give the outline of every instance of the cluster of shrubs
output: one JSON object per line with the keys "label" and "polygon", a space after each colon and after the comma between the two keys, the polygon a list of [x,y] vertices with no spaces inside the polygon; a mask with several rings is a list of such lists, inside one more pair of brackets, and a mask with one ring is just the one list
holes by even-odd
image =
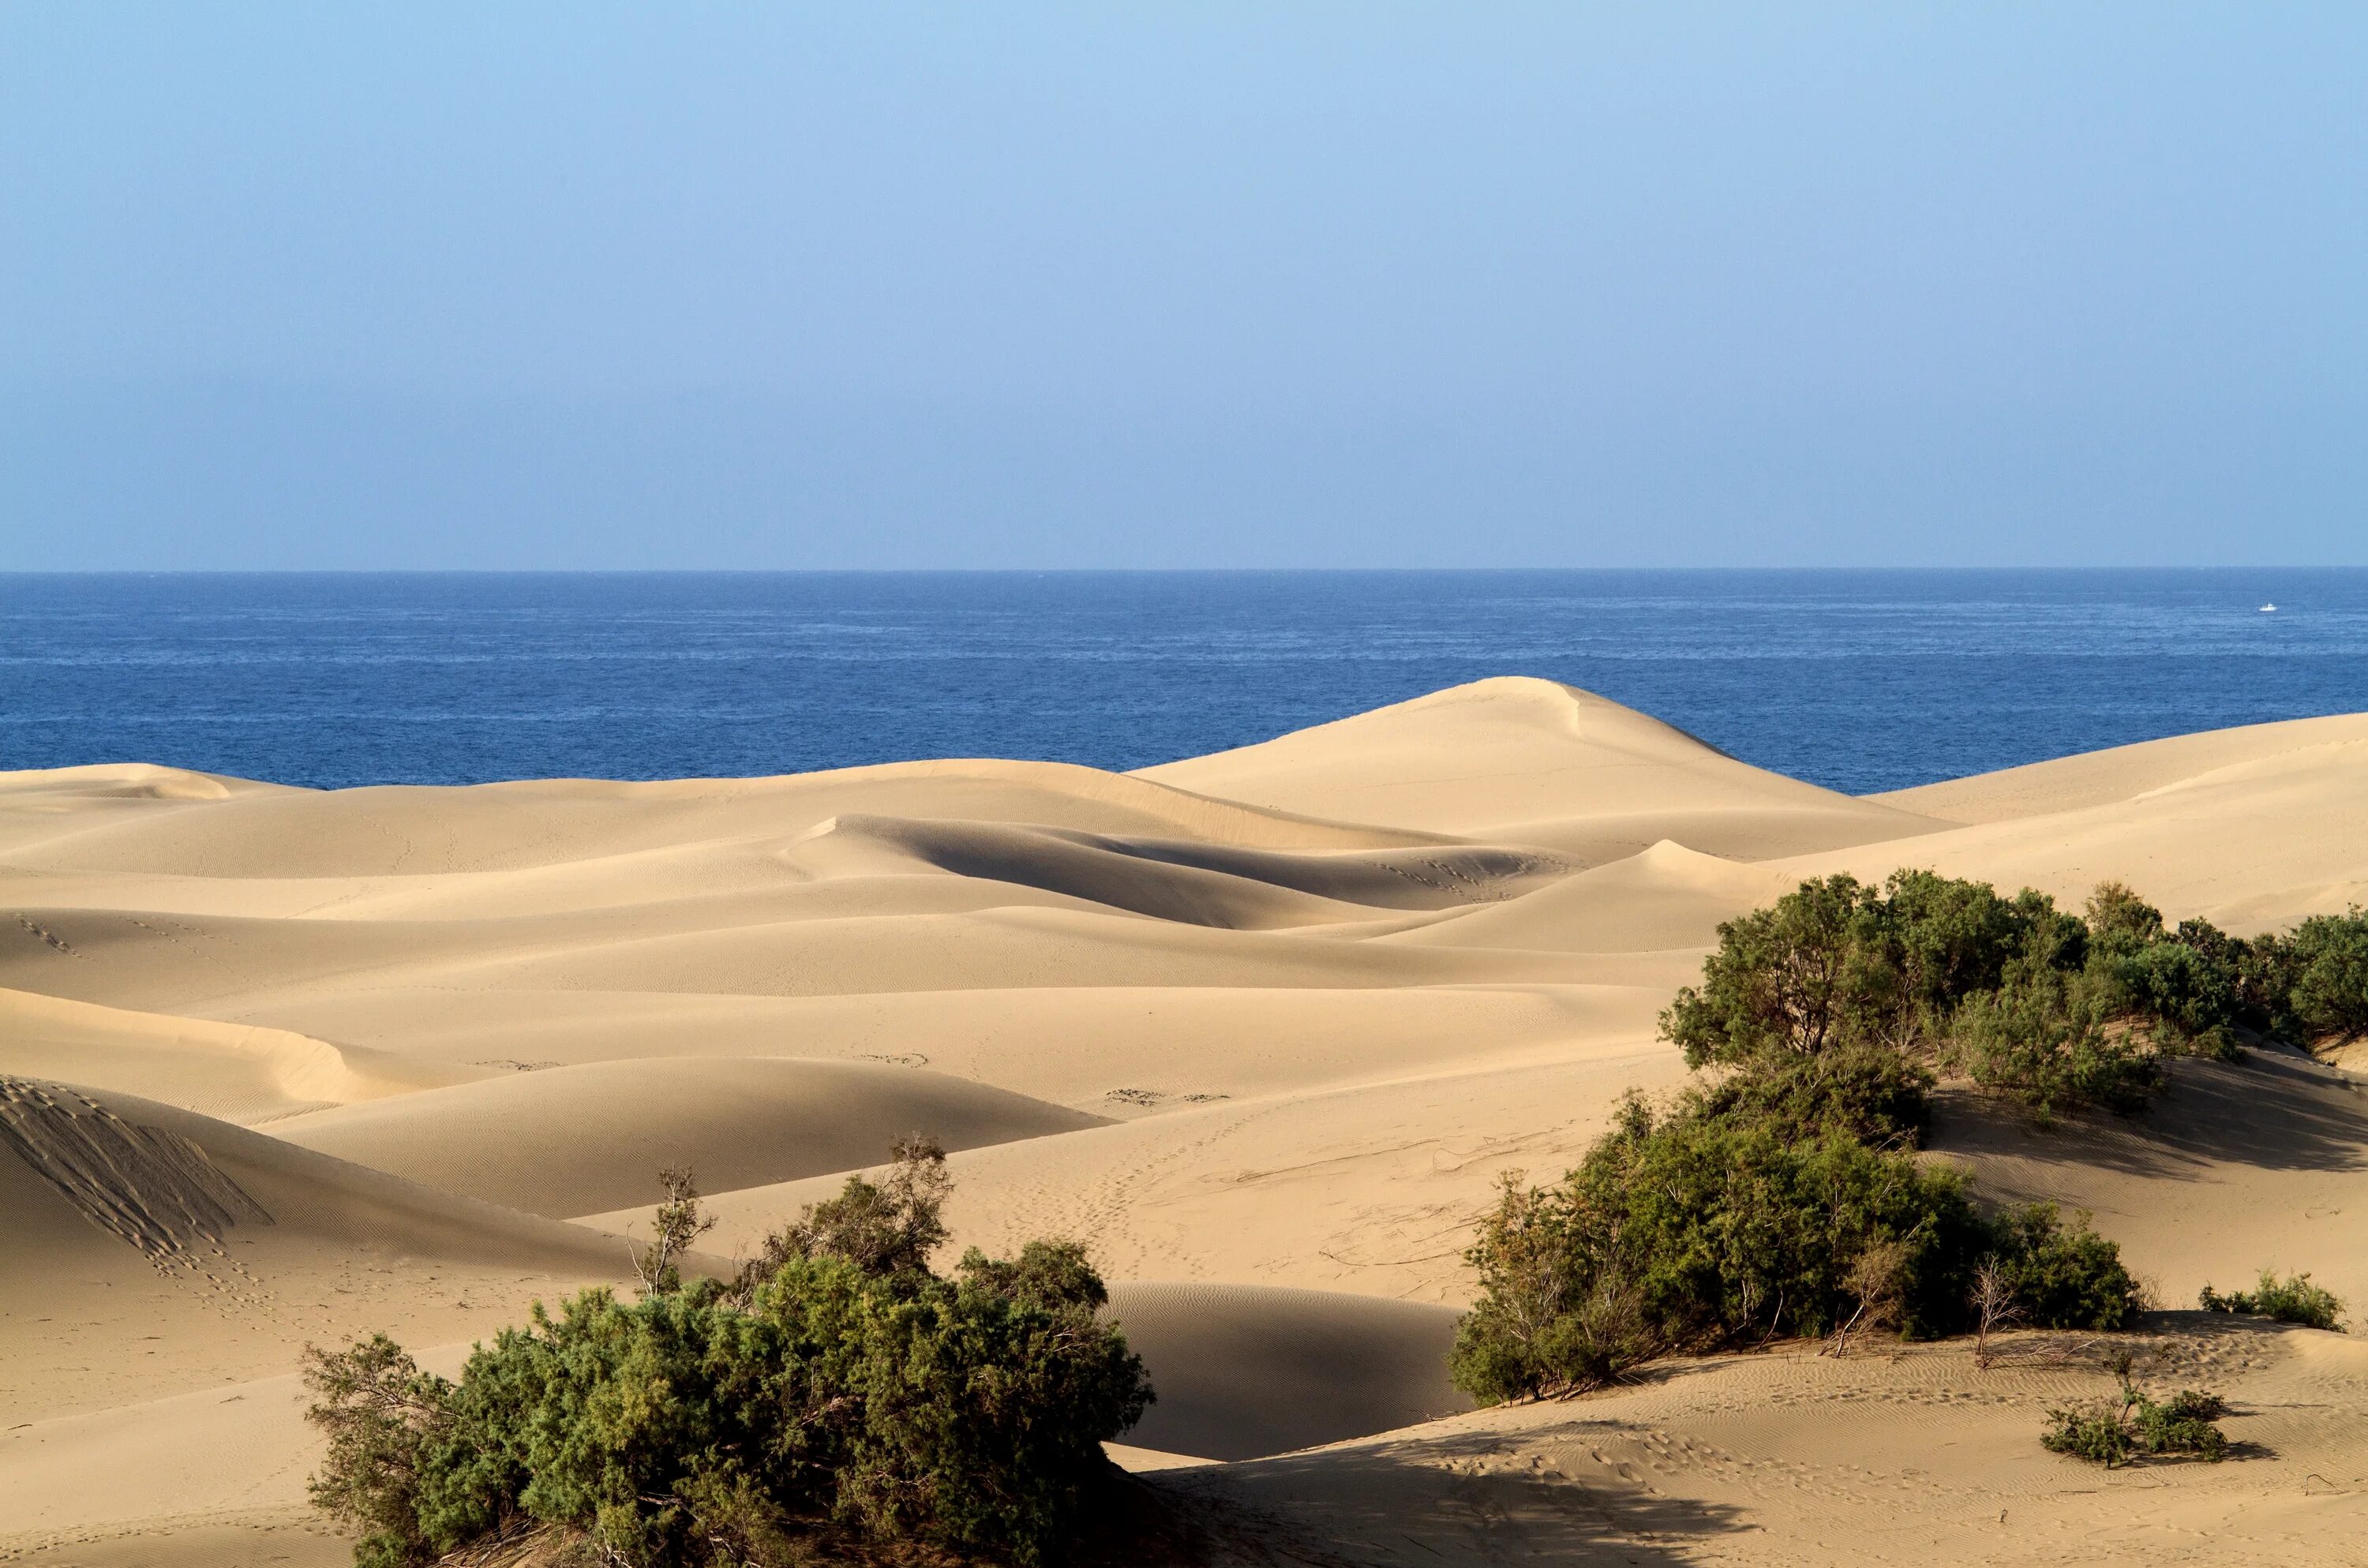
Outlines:
{"label": "cluster of shrubs", "polygon": [[2034,1326],[2111,1330],[2126,1326],[2142,1308],[2141,1293],[2112,1244],[2044,1203],[1984,1214],[1959,1172],[1919,1164],[1913,1152],[1930,1074],[1895,1048],[1858,1043],[1804,1054],[1763,1054],[1659,1114],[1632,1096],[1607,1133],[1557,1188],[1532,1188],[1509,1176],[1468,1258],[1480,1274],[1481,1297],[1461,1324],[1450,1363],[1455,1382],[1484,1403],[1585,1390],[1651,1358],[1789,1336],[1849,1335],[1884,1327],[1913,1337],[1950,1335],[2007,1318]]}
{"label": "cluster of shrubs", "polygon": [[2343,1310],[2342,1301],[2320,1286],[2313,1285],[2308,1273],[2294,1274],[2281,1279],[2266,1268],[2260,1273],[2255,1291],[2222,1294],[2207,1284],[2201,1290],[2198,1305],[2203,1311],[2264,1317],[2274,1321],[2328,1330],[2340,1330]]}
{"label": "cluster of shrubs", "polygon": [[2198,1459],[2215,1463],[2226,1456],[2229,1443],[2215,1421],[2224,1413],[2223,1402],[2214,1394],[2185,1389],[2158,1403],[2139,1390],[2123,1363],[2118,1400],[2052,1410],[2041,1441],[2047,1449],[2114,1469],[2138,1457]]}
{"label": "cluster of shrubs", "polygon": [[1037,1242],[1006,1261],[970,1251],[950,1277],[929,1270],[946,1186],[942,1151],[913,1143],[883,1184],[852,1176],[839,1199],[813,1207],[733,1281],[680,1278],[679,1248],[704,1230],[694,1188],[675,1180],[637,1302],[593,1289],[475,1350],[457,1382],[427,1373],[383,1335],[341,1352],[311,1352],[312,1419],[329,1436],[329,1455],[312,1489],[320,1506],[364,1536],[355,1560],[365,1568],[409,1568],[465,1548],[535,1538],[541,1561],[716,1568],[843,1560],[885,1542],[1030,1563],[1056,1560],[1110,1471],[1099,1446],[1134,1424],[1152,1396],[1140,1362],[1100,1313],[1107,1291],[1076,1245]]}
{"label": "cluster of shrubs", "polygon": [[[1483,1403],[1584,1391],[1645,1359],[1790,1337],[1832,1335],[1838,1350],[1869,1329],[1934,1337],[2007,1325],[2108,1332],[2130,1326],[2145,1302],[2115,1244],[2046,1203],[1985,1211],[1961,1174],[1916,1158],[1939,1070],[1954,1071],[2039,1110],[2142,1105],[2175,1054],[2231,1055],[2242,1033],[2317,1041],[2368,1031],[2368,915],[2317,917],[2288,936],[2245,942],[2195,919],[2168,928],[2159,912],[2117,883],[2101,885],[2078,917],[2030,889],[2009,898],[1980,883],[1906,870],[1873,887],[1845,875],[1805,882],[1770,906],[1725,925],[1699,984],[1680,990],[1661,1024],[1693,1069],[1718,1069],[1659,1111],[1634,1096],[1561,1185],[1540,1189],[1510,1176],[1468,1256],[1482,1288],[1451,1353],[1453,1380]],[[2118,1462],[2132,1453],[2222,1452],[2209,1396],[2186,1394],[2157,1405],[2123,1378],[2125,1397],[2112,1410],[2062,1414],[2048,1446]],[[2301,1280],[2265,1278],[2260,1292],[2205,1302],[2330,1324],[2340,1305]]]}
{"label": "cluster of shrubs", "polygon": [[1661,1022],[1693,1066],[1852,1049],[1904,1052],[1964,1072],[1979,1086],[2025,1101],[2044,1118],[2072,1107],[2133,1109],[2157,1087],[2166,1056],[2232,1054],[2242,1031],[2312,1044],[2368,1034],[2368,915],[2315,916],[2288,936],[2243,940],[2194,918],[2168,928],[2160,913],[2117,882],[2100,885],[2079,918],[2032,889],[2006,898],[1989,885],[1912,869],[1874,887],[1846,875],[1805,882],[1771,906],[1725,924],[1699,985],[1681,989]]}

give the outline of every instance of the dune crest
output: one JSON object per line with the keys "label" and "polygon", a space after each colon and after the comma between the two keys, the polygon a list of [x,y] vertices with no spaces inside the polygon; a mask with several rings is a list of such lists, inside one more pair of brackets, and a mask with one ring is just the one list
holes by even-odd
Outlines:
{"label": "dune crest", "polygon": [[1137,776],[1283,811],[1562,849],[1595,861],[1619,858],[1668,836],[1718,854],[1782,853],[1897,838],[1945,825],[1911,811],[1840,795],[1744,764],[1670,725],[1581,689],[1529,677],[1497,676],[1235,750],[1145,768]]}
{"label": "dune crest", "polygon": [[27,992],[0,989],[0,1071],[120,1090],[234,1121],[252,1122],[320,1108],[435,1087],[484,1076],[490,1069],[424,1062],[363,1047],[339,1046],[288,1030],[119,1008]]}

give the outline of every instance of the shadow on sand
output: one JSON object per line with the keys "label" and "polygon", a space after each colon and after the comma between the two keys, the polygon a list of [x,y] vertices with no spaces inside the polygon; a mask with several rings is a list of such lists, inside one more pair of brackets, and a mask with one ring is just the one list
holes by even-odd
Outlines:
{"label": "shadow on sand", "polygon": [[1612,1474],[1573,1476],[1530,1469],[1497,1434],[1451,1432],[1407,1440],[1320,1450],[1144,1478],[1193,1506],[1207,1530],[1197,1549],[1210,1564],[1304,1564],[1311,1568],[1396,1568],[1400,1565],[1618,1563],[1656,1568],[1697,1561],[1691,1548],[1705,1539],[1753,1528],[1734,1509],[1650,1493]]}
{"label": "shadow on sand", "polygon": [[1957,1154],[2085,1164],[2146,1176],[2183,1177],[2214,1162],[2282,1170],[2345,1171],[2368,1169],[2368,1094],[2341,1073],[2284,1051],[2248,1048],[2237,1062],[2183,1060],[2171,1063],[2169,1085],[2154,1105],[2136,1116],[2065,1118],[2044,1129],[2017,1108],[1961,1093],[1942,1096],[1938,1104],[1932,1147]]}

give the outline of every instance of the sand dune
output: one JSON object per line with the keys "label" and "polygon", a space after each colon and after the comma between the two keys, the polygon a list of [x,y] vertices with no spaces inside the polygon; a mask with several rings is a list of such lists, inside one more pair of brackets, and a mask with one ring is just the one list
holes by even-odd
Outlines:
{"label": "sand dune", "polygon": [[1226,1460],[1284,1452],[1416,1425],[1470,1407],[1470,1400],[1448,1383],[1443,1367],[1459,1313],[1451,1309],[1349,1294],[1249,1286],[1127,1282],[1113,1289],[1111,1310],[1153,1378],[1160,1398],[1128,1440],[1160,1451]]}
{"label": "sand dune", "polygon": [[20,1419],[114,1404],[286,1369],[305,1341],[396,1326],[441,1338],[513,1320],[531,1299],[630,1274],[620,1239],[492,1207],[348,1164],[249,1130],[138,1098],[12,1078],[0,1081],[0,1233],[10,1238],[0,1260],[0,1405]]}
{"label": "sand dune", "polygon": [[[2107,1392],[2112,1379],[2096,1358],[1976,1369],[1963,1345],[1919,1346],[1840,1359],[1799,1350],[1688,1364],[1639,1386],[1588,1399],[1487,1411],[1298,1455],[1164,1472],[1165,1488],[1258,1510],[1226,1563],[1298,1562],[1473,1568],[1596,1562],[1876,1565],[1924,1561],[1985,1564],[2352,1562],[2368,1510],[2368,1345],[2320,1331],[2188,1321],[2149,1337],[2161,1378],[2226,1390],[2237,1457],[2219,1466],[2104,1471],[2044,1452],[2032,1437],[2051,1406]],[[2019,1336],[2017,1354],[2044,1357],[2040,1336]]]}
{"label": "sand dune", "polygon": [[2368,1256],[2358,1244],[2361,1214],[2368,1213],[2368,1095],[2356,1077],[2283,1051],[2252,1051],[2237,1066],[2192,1060],[2176,1064],[2170,1091],[2136,1119],[2105,1118],[2044,1130],[1963,1101],[1944,1101],[1934,1146],[1970,1163],[1985,1188],[2009,1199],[2044,1199],[2094,1211],[2098,1229],[2120,1241],[2132,1267],[2154,1280],[2166,1305],[2192,1306],[2201,1286],[2249,1287],[2260,1269],[2306,1270],[2347,1300],[2368,1307]]}
{"label": "sand dune", "polygon": [[1570,876],[1515,902],[1478,909],[1384,939],[1409,944],[1583,952],[1652,952],[1708,948],[1715,943],[1718,923],[1767,903],[1798,883],[1799,875],[1759,862],[1733,862],[1665,839],[1633,856]]}
{"label": "sand dune", "polygon": [[[2010,886],[2032,885],[2077,903],[2098,881],[2120,880],[2138,890],[2173,918],[2202,915],[2242,934],[2291,924],[2310,913],[2338,912],[2368,897],[2368,722],[2327,720],[2228,732],[2191,745],[2175,741],[2123,749],[2126,772],[2102,771],[2090,757],[2021,768],[2009,798],[2080,801],[2100,791],[2107,799],[1984,823],[1916,841],[1910,856],[1851,849],[1784,862],[1801,871],[1844,868],[1871,873],[1904,860]],[[1983,799],[1975,780],[1949,788],[1966,800]]]}
{"label": "sand dune", "polygon": [[485,1069],[405,1057],[363,1046],[336,1046],[290,1031],[111,1008],[31,993],[0,990],[0,1073],[70,1082],[95,1088],[120,1090],[233,1121],[248,1122],[468,1081],[487,1074]]}
{"label": "sand dune", "polygon": [[2060,813],[2123,801],[2229,767],[2276,761],[2298,752],[2368,739],[2368,715],[2342,715],[2208,732],[2121,746],[1870,797],[1911,812],[1967,824]]}
{"label": "sand dune", "polygon": [[[1132,1452],[1167,1489],[1248,1513],[1212,1539],[1245,1561],[1871,1562],[1941,1551],[1966,1562],[2335,1561],[2366,1520],[2368,1373],[2354,1340],[2169,1315],[2166,1365],[2199,1369],[2239,1403],[2231,1432],[2261,1450],[2177,1484],[2072,1470],[2031,1441],[2044,1403],[2098,1383],[2092,1367],[1976,1373],[1952,1346],[1839,1361],[1784,1353],[1684,1365],[1581,1403],[1460,1415],[1439,1358],[1472,1279],[1461,1253],[1499,1174],[1556,1175],[1588,1144],[1624,1090],[1682,1081],[1654,1019],[1728,919],[1810,875],[1924,866],[2079,898],[2100,878],[2126,880],[2167,910],[2255,931],[2368,897],[2368,717],[2193,735],[1858,801],[1751,767],[1647,717],[1551,682],[1483,681],[1236,751],[1122,775],[1029,762],[933,761],[780,778],[313,791],[127,763],[0,778],[0,1558],[95,1564],[334,1560],[302,1506],[311,1447],[290,1376],[302,1344],[384,1329],[450,1359],[541,1298],[620,1278],[661,1165],[694,1165],[720,1219],[717,1251],[748,1246],[915,1130],[954,1146],[953,1244],[1003,1250],[1053,1233],[1090,1245],[1164,1392]],[[2368,1310],[2352,1219],[2368,1200],[2368,1112],[2350,1074],[2260,1053],[2242,1064],[2182,1066],[2176,1093],[2142,1118],[2040,1128],[1951,1098],[1938,1142],[1992,1193],[2085,1205],[2174,1304],[2267,1266],[2308,1270]]]}
{"label": "sand dune", "polygon": [[275,1138],[449,1191],[551,1218],[655,1201],[664,1167],[694,1168],[702,1190],[716,1193],[876,1164],[894,1138],[927,1133],[953,1150],[1080,1130],[1100,1119],[997,1089],[921,1070],[857,1062],[688,1056],[598,1063],[509,1074],[393,1099],[293,1117],[268,1128]]}
{"label": "sand dune", "polygon": [[1583,691],[1542,680],[1508,677],[1474,683],[1238,750],[1145,769],[1140,777],[1281,810],[1515,844],[1539,844],[1603,860],[1671,836],[1710,852],[1742,858],[1891,839],[1933,830],[1936,823],[1915,811],[1855,800],[1742,764],[1669,725]]}

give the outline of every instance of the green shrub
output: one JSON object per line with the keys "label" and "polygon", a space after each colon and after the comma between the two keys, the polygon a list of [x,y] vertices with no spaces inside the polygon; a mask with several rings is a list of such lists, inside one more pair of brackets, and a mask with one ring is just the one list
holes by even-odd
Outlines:
{"label": "green shrub", "polygon": [[1981,1088],[2021,1100],[2047,1121],[2059,1110],[2090,1107],[2126,1112],[2144,1107],[2159,1084],[2161,1071],[2156,1054],[2125,1031],[2112,1028],[2111,996],[2087,969],[2075,971],[2018,966],[1999,989],[1966,999],[1952,1021],[1949,1059]]}
{"label": "green shrub", "polygon": [[[313,1352],[308,1378],[332,1450],[313,1491],[322,1507],[366,1534],[356,1561],[373,1568],[422,1564],[463,1546],[540,1524],[575,1533],[601,1561],[641,1567],[734,1568],[806,1560],[809,1546],[837,1539],[908,1543],[1034,1562],[1057,1560],[1108,1469],[1099,1447],[1137,1420],[1151,1396],[1139,1360],[1098,1313],[1108,1294],[1076,1246],[1038,1243],[1008,1261],[968,1254],[952,1278],[939,1278],[894,1248],[865,1247],[863,1264],[834,1251],[790,1246],[769,1277],[734,1289],[703,1278],[624,1304],[605,1290],[588,1290],[475,1351],[457,1384],[424,1376],[383,1337],[336,1354]],[[857,1178],[836,1210],[810,1210],[801,1230],[810,1243],[852,1215],[842,1237],[880,1239],[899,1202],[895,1176],[882,1188]],[[922,1153],[903,1161],[905,1222],[935,1216],[934,1162]]]}
{"label": "green shrub", "polygon": [[2225,1407],[2217,1395],[2184,1390],[2161,1403],[2150,1399],[2124,1377],[2118,1399],[2085,1407],[2058,1408],[2048,1413],[2049,1426],[2040,1439],[2045,1449],[2111,1468],[2125,1464],[2136,1457],[2192,1458],[2216,1463],[2227,1454],[2227,1440],[2215,1423]]}
{"label": "green shrub", "polygon": [[2086,903],[2086,924],[2092,941],[2109,949],[2132,950],[2162,940],[2166,933],[2161,913],[2119,881],[2109,881],[2096,885]]}
{"label": "green shrub", "polygon": [[2035,1203],[2006,1209],[1992,1220],[1989,1256],[1997,1264],[2015,1320],[2034,1327],[2113,1331],[2129,1327],[2144,1307],[2144,1291],[2121,1262],[2117,1244],[2096,1234],[2085,1211],[2066,1225],[2054,1203]]}
{"label": "green shrub", "polygon": [[1840,1046],[1811,1056],[1759,1057],[1712,1084],[1689,1090],[1682,1108],[1703,1119],[1761,1127],[1786,1142],[1802,1142],[1835,1133],[1866,1143],[1913,1147],[1930,1122],[1933,1074],[1900,1050],[1879,1045]]}
{"label": "green shrub", "polygon": [[[1729,1095],[1734,1077],[1658,1118],[1634,1096],[1561,1186],[1541,1190],[1508,1177],[1467,1257],[1480,1277],[1479,1299],[1462,1322],[1450,1369],[1456,1383],[1485,1403],[1592,1388],[1649,1357],[1769,1338],[1888,1327],[1913,1337],[1955,1333],[1973,1324],[1970,1286],[1986,1264],[1995,1270],[2003,1306],[2033,1325],[2105,1330],[2123,1328],[2140,1308],[2140,1293],[2113,1246],[2079,1219],[2067,1226],[2051,1205],[2029,1205],[1987,1220],[1974,1208],[1962,1176],[1838,1130],[1877,1120],[1839,1092],[1818,1115],[1801,1115],[1802,1094]],[[1899,1074],[1872,1071],[1842,1079],[1880,1096],[1896,1090]],[[1801,1065],[1784,1063],[1772,1080],[1738,1074],[1747,1084],[1786,1083]]]}
{"label": "green shrub", "polygon": [[1845,874],[1804,883],[1772,905],[1721,925],[1719,947],[1705,962],[1702,985],[1681,989],[1661,1021],[1665,1034],[1682,1048],[1689,1066],[1738,1062],[1765,1054],[1815,1054],[1833,1045],[1884,1040],[1893,1033],[1907,995],[1888,939],[1889,919],[1879,892]]}
{"label": "green shrub", "polygon": [[315,1506],[364,1537],[355,1557],[359,1568],[387,1568],[430,1560],[438,1551],[421,1520],[421,1489],[429,1470],[428,1454],[445,1449],[454,1422],[452,1383],[421,1369],[400,1346],[381,1333],[336,1354],[307,1347],[304,1380],[317,1400],[308,1415],[327,1437],[328,1455],[309,1487]]}
{"label": "green shrub", "polygon": [[2293,1274],[2281,1280],[2269,1269],[2262,1270],[2255,1291],[2221,1294],[2206,1284],[2199,1295],[2199,1306],[2204,1311],[2266,1317],[2275,1321],[2340,1332],[2344,1302],[2327,1290],[2311,1283],[2309,1273]]}
{"label": "green shrub", "polygon": [[2285,1012],[2301,1038],[2311,1042],[2342,1042],[2368,1036],[2368,915],[2356,907],[2343,916],[2321,915],[2304,920],[2293,935],[2288,951],[2292,975],[2285,1001]]}
{"label": "green shrub", "polygon": [[789,1261],[824,1256],[843,1258],[867,1276],[886,1279],[925,1279],[929,1276],[928,1258],[948,1236],[940,1213],[951,1186],[944,1149],[933,1140],[918,1136],[894,1141],[888,1175],[878,1183],[851,1174],[837,1197],[809,1206],[797,1222],[766,1237],[757,1256],[742,1266],[734,1291],[743,1300]]}
{"label": "green shrub", "polygon": [[2238,1027],[2264,1027],[2291,988],[2246,944],[2197,919],[2168,932],[2159,912],[2118,883],[2100,884],[2081,920],[2030,889],[2006,899],[1987,884],[1903,869],[1876,889],[1844,874],[1803,883],[1770,906],[1725,924],[1698,984],[1681,989],[1661,1018],[1662,1033],[1683,1050],[1690,1066],[1740,1065],[1893,1048],[1952,1062],[1986,1088],[2032,1104],[2044,1118],[2078,1106],[2128,1110],[2143,1105],[2160,1084],[2159,1059],[2170,1054],[2233,1055]]}
{"label": "green shrub", "polygon": [[1634,1290],[1642,1322],[1660,1343],[1674,1347],[1729,1342],[1743,1335],[1820,1335],[1833,1330],[1858,1302],[1845,1284],[1859,1255],[1882,1243],[1902,1244],[1902,1326],[1911,1333],[1941,1331],[1955,1314],[1965,1283],[1952,1259],[1971,1259],[1979,1223],[1958,1174],[1833,1134],[1792,1143],[1768,1129],[1680,1117],[1636,1135],[1616,1134],[1590,1153],[1566,1186],[1575,1250]]}

